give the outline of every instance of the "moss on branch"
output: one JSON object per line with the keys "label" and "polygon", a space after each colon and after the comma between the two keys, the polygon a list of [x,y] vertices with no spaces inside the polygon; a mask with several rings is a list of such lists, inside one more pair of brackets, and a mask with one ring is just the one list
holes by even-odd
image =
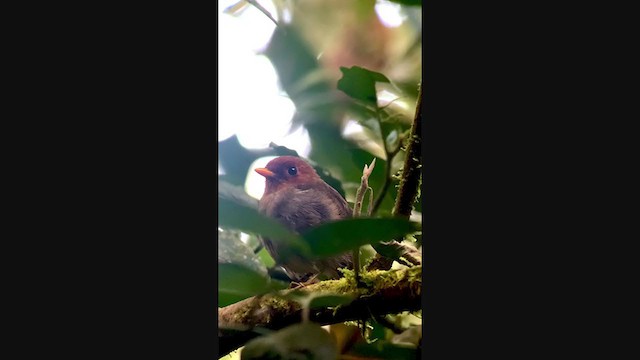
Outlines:
{"label": "moss on branch", "polygon": [[[307,286],[300,291],[313,293],[352,294],[357,298],[349,304],[336,307],[316,308],[310,310],[310,320],[324,325],[365,318],[374,315],[394,314],[404,311],[416,311],[420,309],[421,299],[422,266],[396,270],[384,271],[379,270],[360,273],[360,280],[367,285],[360,289],[356,284],[354,272],[346,269],[343,279],[329,280]],[[253,331],[256,327],[277,330],[301,321],[302,308],[297,302],[284,299],[276,295],[268,294],[247,299],[223,308],[218,309],[218,332],[221,356],[236,349],[259,334]],[[291,292],[287,290],[282,293]]]}

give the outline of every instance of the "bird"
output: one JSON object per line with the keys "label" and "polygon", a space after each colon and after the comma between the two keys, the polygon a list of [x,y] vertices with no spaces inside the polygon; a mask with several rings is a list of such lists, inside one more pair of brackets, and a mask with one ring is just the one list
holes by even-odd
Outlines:
{"label": "bird", "polygon": [[[351,217],[351,210],[346,200],[332,187],[321,179],[313,167],[301,158],[294,156],[281,156],[272,160],[263,168],[256,168],[255,172],[265,177],[265,190],[258,204],[259,212],[276,220],[289,229],[299,234],[308,229],[330,221],[334,221]],[[327,258],[317,259],[308,259],[292,256],[285,258],[281,257],[283,244],[266,237],[261,237],[262,243],[277,265],[282,267],[291,280],[298,283],[309,282],[314,280],[337,279],[342,276],[337,268],[353,268],[353,262],[351,252]]]}

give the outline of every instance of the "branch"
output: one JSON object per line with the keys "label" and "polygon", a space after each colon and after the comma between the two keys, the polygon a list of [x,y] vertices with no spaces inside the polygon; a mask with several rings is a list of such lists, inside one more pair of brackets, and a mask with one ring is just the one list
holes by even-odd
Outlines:
{"label": "branch", "polygon": [[[419,190],[421,174],[421,166],[422,162],[421,153],[422,93],[422,87],[420,84],[416,107],[416,111],[410,132],[403,169],[400,181],[397,195],[392,214],[396,216],[408,219],[410,215]],[[381,253],[393,254],[397,255],[402,254],[405,260],[415,265],[422,263],[418,258],[420,253],[417,249],[406,246],[396,241],[378,244],[373,245],[378,253],[370,265],[368,269],[389,269],[393,262],[393,256],[382,257]]]}
{"label": "branch", "polygon": [[421,157],[421,146],[422,102],[422,87],[420,84],[415,114],[409,137],[409,143],[407,147],[407,151],[395,204],[392,213],[397,216],[409,219],[415,201],[417,196],[420,184],[422,158]]}
{"label": "branch", "polygon": [[[421,284],[422,267],[417,267],[388,271],[374,271],[361,274],[362,280],[367,284],[367,288],[358,288],[352,274],[345,273],[346,277],[338,280],[329,280],[307,286],[302,291],[313,293],[353,294],[358,297],[349,304],[333,308],[319,308],[311,309],[310,320],[324,325],[365,318],[374,315],[382,315],[399,313],[403,311],[418,311],[421,306]],[[250,340],[260,335],[254,328],[277,330],[301,321],[301,307],[297,302],[285,300],[275,295],[266,295],[247,299],[218,310],[218,333],[220,348],[220,357],[242,346]]]}

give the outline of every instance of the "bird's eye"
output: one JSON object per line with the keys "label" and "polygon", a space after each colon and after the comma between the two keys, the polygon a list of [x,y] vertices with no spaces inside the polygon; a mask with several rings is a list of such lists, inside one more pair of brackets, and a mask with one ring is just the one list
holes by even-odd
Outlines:
{"label": "bird's eye", "polygon": [[288,173],[293,176],[297,174],[297,168],[295,167],[291,167],[289,168],[288,169]]}

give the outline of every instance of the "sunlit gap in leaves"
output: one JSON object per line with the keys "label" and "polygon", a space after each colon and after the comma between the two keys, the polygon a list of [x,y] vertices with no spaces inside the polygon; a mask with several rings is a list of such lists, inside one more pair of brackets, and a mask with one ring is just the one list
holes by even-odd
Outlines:
{"label": "sunlit gap in leaves", "polygon": [[264,192],[265,184],[265,178],[254,171],[256,168],[265,167],[267,163],[277,157],[273,156],[269,156],[267,157],[262,157],[257,159],[250,165],[245,184],[245,190],[248,195],[254,198],[259,200],[262,196]]}
{"label": "sunlit gap in leaves", "polygon": [[240,239],[244,244],[248,244],[249,242],[249,234],[248,234],[241,232],[240,235]]}
{"label": "sunlit gap in leaves", "polygon": [[[270,61],[264,55],[258,55],[266,48],[276,25],[262,13],[253,6],[247,6],[233,15],[223,13],[224,9],[233,5],[238,1],[219,1],[219,88],[225,91],[219,91],[219,111],[218,118],[219,134],[218,141],[224,140],[235,134],[243,147],[250,149],[264,149],[272,142],[295,150],[302,156],[307,156],[310,152],[310,142],[307,130],[301,127],[291,132],[291,121],[296,110],[295,105],[279,87],[277,75]],[[277,12],[272,2],[263,0],[262,5],[277,18]]]}
{"label": "sunlit gap in leaves", "polygon": [[349,140],[356,144],[378,158],[386,160],[386,156],[381,144],[375,141],[377,135],[372,135],[371,130],[364,127],[355,120],[349,119],[343,128],[342,134],[344,138]]}
{"label": "sunlit gap in leaves", "polygon": [[413,111],[407,103],[406,101],[397,94],[386,90],[382,90],[377,93],[378,105],[380,107],[392,106],[397,108],[398,107],[405,111],[409,110],[411,109]]}
{"label": "sunlit gap in leaves", "polygon": [[381,22],[387,27],[392,28],[400,26],[405,21],[406,17],[401,11],[401,6],[398,4],[383,0],[378,0],[375,6],[375,10]]}

